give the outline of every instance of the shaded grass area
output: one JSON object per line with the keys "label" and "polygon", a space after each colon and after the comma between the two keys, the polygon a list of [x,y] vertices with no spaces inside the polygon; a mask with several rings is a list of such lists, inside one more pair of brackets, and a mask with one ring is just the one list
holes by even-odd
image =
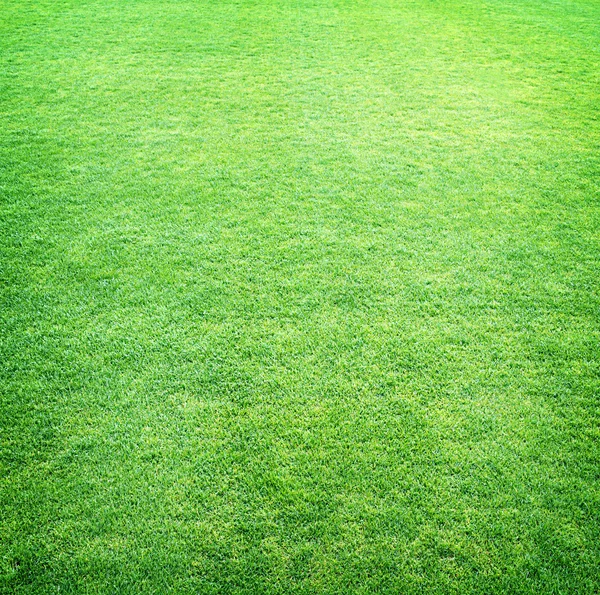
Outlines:
{"label": "shaded grass area", "polygon": [[8,593],[595,593],[600,589],[599,392],[599,153],[600,5],[593,1],[284,1],[2,1],[0,15],[1,370],[0,385],[0,590]]}

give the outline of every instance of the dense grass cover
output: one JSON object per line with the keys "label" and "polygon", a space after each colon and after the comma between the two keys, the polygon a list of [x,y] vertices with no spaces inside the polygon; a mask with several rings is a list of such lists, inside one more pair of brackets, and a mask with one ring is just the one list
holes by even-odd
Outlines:
{"label": "dense grass cover", "polygon": [[595,0],[131,0],[0,0],[1,386],[0,417],[0,589],[2,593],[194,593],[205,594],[598,593],[600,588],[600,200],[599,165],[600,3]]}

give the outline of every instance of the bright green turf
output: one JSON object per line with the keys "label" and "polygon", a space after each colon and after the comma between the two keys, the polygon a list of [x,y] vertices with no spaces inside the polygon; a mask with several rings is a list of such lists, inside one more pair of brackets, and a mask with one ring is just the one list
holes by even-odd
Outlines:
{"label": "bright green turf", "polygon": [[600,588],[600,2],[596,0],[214,0],[146,1],[0,0],[1,387],[0,416],[0,592],[7,593],[221,594],[598,593]]}

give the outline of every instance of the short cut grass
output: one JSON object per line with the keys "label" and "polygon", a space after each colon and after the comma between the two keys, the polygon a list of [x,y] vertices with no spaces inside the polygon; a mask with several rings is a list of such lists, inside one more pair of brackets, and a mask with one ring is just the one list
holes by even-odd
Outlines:
{"label": "short cut grass", "polygon": [[600,92],[600,2],[587,0],[0,0],[0,359],[0,592],[10,594],[497,594],[591,594],[600,592]]}

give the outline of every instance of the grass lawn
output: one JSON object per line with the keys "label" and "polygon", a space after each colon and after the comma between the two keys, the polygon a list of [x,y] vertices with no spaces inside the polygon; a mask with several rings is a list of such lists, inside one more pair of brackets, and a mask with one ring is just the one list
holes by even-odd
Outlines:
{"label": "grass lawn", "polygon": [[0,592],[8,594],[498,594],[599,594],[600,578],[600,1],[590,0],[0,0]]}

